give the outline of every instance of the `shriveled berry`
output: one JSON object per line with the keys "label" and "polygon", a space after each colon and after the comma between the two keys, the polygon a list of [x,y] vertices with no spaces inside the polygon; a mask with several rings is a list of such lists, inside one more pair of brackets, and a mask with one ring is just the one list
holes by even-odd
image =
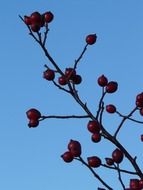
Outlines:
{"label": "shriveled berry", "polygon": [[61,154],[61,156],[64,161],[68,163],[73,161],[74,158],[70,151],[65,152],[62,156]]}
{"label": "shriveled berry", "polygon": [[106,164],[110,166],[114,164],[114,162],[112,158],[105,158],[106,162]]}
{"label": "shriveled berry", "polygon": [[106,111],[109,113],[115,113],[116,111],[116,107],[112,104],[110,104],[106,106]]}
{"label": "shriveled berry", "polygon": [[86,42],[88,45],[92,45],[96,42],[97,38],[96,34],[91,34],[86,37]]}
{"label": "shriveled berry", "polygon": [[106,88],[106,92],[109,93],[113,93],[117,90],[118,86],[118,83],[114,81],[110,81],[107,85]]}
{"label": "shriveled berry", "polygon": [[44,78],[49,81],[54,80],[55,76],[55,72],[53,70],[49,69],[43,72],[43,78]]}
{"label": "shriveled berry", "polygon": [[100,86],[105,87],[108,83],[108,79],[103,75],[101,75],[98,79],[97,81]]}

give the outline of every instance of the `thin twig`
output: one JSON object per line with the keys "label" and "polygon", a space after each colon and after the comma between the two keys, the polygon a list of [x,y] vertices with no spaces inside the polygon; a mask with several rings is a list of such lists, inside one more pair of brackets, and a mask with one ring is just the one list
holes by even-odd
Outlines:
{"label": "thin twig", "polygon": [[78,58],[79,59],[75,60],[74,69],[76,69],[77,65],[82,58],[87,49],[88,44],[86,44],[82,52]]}
{"label": "thin twig", "polygon": [[116,138],[118,133],[123,125],[123,124],[127,119],[131,117],[133,113],[137,110],[137,107],[135,107],[125,118],[124,116],[116,131],[114,135],[115,139]]}
{"label": "thin twig", "polygon": [[104,182],[101,178],[90,166],[80,157],[79,159],[75,159],[81,162],[83,164],[91,171],[95,178],[97,178],[107,189],[112,190],[113,190],[109,185],[108,186],[106,182],[105,184],[105,180]]}
{"label": "thin twig", "polygon": [[60,89],[68,93],[72,93],[70,91],[64,88],[59,85],[54,81],[53,80],[54,85],[58,87]]}
{"label": "thin twig", "polygon": [[119,164],[117,164],[117,167],[116,166],[115,163],[114,166],[115,166],[117,169],[118,175],[119,180],[124,190],[125,190],[125,186],[122,179],[119,167]]}
{"label": "thin twig", "polygon": [[40,122],[41,121],[45,119],[56,119],[54,118],[59,119],[76,119],[89,118],[89,115],[76,115],[62,116],[51,115],[47,116],[41,116]]}

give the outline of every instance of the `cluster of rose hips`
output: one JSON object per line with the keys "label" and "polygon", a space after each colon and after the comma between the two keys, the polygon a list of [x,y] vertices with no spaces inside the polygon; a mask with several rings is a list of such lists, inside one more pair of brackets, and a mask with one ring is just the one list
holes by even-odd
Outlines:
{"label": "cluster of rose hips", "polygon": [[129,188],[124,189],[127,190],[142,190],[143,188],[143,179],[138,180],[140,179],[130,179],[130,181]]}
{"label": "cluster of rose hips", "polygon": [[29,118],[29,123],[28,124],[29,128],[33,127],[33,128],[38,126],[39,124],[39,119],[41,118],[41,114],[37,109],[33,108],[32,108],[30,109],[26,112],[26,113],[28,120]]}
{"label": "cluster of rose hips", "polygon": [[[58,83],[63,86],[67,84],[68,84],[69,80],[70,81],[75,84],[77,85],[81,83],[82,81],[82,79],[80,75],[76,74],[76,70],[73,68],[66,68],[65,71],[64,75],[60,76],[58,79]],[[47,69],[47,70],[43,72],[43,78],[49,81],[51,81],[55,79],[55,71],[50,69]]]}
{"label": "cluster of rose hips", "polygon": [[24,21],[26,25],[30,26],[30,27],[33,32],[37,32],[39,31],[41,27],[46,26],[44,25],[49,23],[53,20],[54,16],[53,13],[49,11],[50,12],[46,12],[43,14],[38,13],[40,12],[34,12],[29,16],[24,16]]}

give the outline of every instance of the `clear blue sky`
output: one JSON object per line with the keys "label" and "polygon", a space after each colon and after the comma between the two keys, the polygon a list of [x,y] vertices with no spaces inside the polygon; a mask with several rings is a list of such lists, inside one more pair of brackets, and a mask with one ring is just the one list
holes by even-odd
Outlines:
{"label": "clear blue sky", "polygon": [[[81,96],[83,100],[88,102],[90,109],[95,112],[97,108],[97,104],[102,90],[97,85],[96,80],[101,74],[105,74],[109,79],[117,81],[119,85],[119,89],[117,93],[110,95],[106,98],[105,103],[112,103],[116,105],[119,111],[126,115],[134,106],[136,94],[143,91],[143,9],[143,0],[122,0],[118,1],[110,0],[74,0],[70,1],[64,0],[60,0],[20,1],[16,0],[10,1],[6,0],[0,2],[1,6],[0,16],[1,20],[0,43],[1,66],[0,73],[0,114],[1,118],[0,133],[0,189],[5,190],[62,190],[66,189],[71,190],[75,189],[90,190],[95,190],[99,186],[101,187],[98,182],[84,166],[75,161],[71,164],[67,164],[62,161],[60,156],[66,149],[67,144],[70,139],[79,140],[83,147],[83,157],[97,155],[101,157],[104,163],[104,157],[110,156],[112,151],[115,147],[103,140],[98,144],[93,144],[90,140],[90,135],[86,129],[87,119],[79,120],[46,120],[40,123],[40,127],[30,130],[27,126],[27,119],[25,113],[29,108],[34,107],[40,110],[43,115],[85,114],[80,107],[75,103],[73,99],[57,89],[42,78],[42,73],[44,69],[43,65],[48,63],[42,51],[29,35],[27,29],[20,20],[18,15],[30,14],[35,11],[43,12],[51,10],[55,14],[55,19],[50,25],[50,29],[48,47],[52,55],[62,69],[72,66],[85,44],[84,40],[86,35],[92,33],[96,33],[98,37],[96,45],[89,47],[78,68],[78,72],[83,76],[83,82],[78,88]],[[143,126],[128,121],[120,133],[119,138],[129,150],[132,155],[139,155],[138,161],[142,166],[142,149],[143,145],[140,141],[140,134],[143,133]],[[117,190],[121,189],[120,185],[117,180],[113,180],[113,172],[106,170],[102,168],[97,170],[106,181]],[[112,116],[105,113],[105,126],[111,131],[115,130],[120,120],[117,116]],[[124,181],[128,185],[128,178],[124,177]],[[143,118],[136,113],[138,119],[143,120]],[[125,162],[122,167],[129,165]]]}

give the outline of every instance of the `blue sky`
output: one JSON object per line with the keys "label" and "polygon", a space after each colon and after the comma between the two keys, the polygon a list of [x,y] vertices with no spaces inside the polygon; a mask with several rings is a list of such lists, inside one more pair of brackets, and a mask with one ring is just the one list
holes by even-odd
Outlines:
{"label": "blue sky", "polygon": [[[101,94],[101,90],[98,86],[96,81],[101,74],[105,74],[109,80],[113,80],[117,81],[119,85],[119,89],[117,93],[110,95],[105,99],[105,103],[112,103],[116,105],[119,111],[126,115],[134,106],[136,95],[143,91],[142,73],[143,51],[143,0],[125,0],[116,1],[112,0],[91,0],[87,1],[77,0],[70,1],[62,0],[20,1],[16,0],[10,1],[6,0],[1,2],[1,10],[0,14],[1,20],[0,44],[1,56],[0,83],[1,88],[0,99],[1,118],[0,133],[0,189],[5,190],[61,190],[66,189],[70,190],[74,189],[91,190],[96,189],[100,184],[84,166],[75,161],[71,164],[67,164],[62,161],[60,156],[66,149],[67,144],[70,139],[80,140],[83,148],[83,157],[98,155],[103,159],[111,154],[115,147],[103,140],[98,144],[93,144],[90,140],[90,135],[87,131],[86,126],[89,119],[77,120],[58,120],[52,119],[41,122],[38,128],[30,129],[27,126],[27,119],[25,113],[29,108],[34,107],[40,110],[43,115],[57,115],[84,114],[83,110],[76,104],[72,98],[57,89],[53,85],[42,78],[42,73],[44,69],[43,65],[49,63],[41,50],[35,42],[28,34],[27,28],[23,24],[17,15],[30,15],[33,11],[38,11],[42,13],[48,10],[53,12],[55,16],[54,20],[50,25],[50,30],[47,44],[52,56],[62,69],[72,66],[85,44],[85,38],[87,34],[96,33],[98,37],[97,43],[93,46],[90,46],[80,63],[77,72],[83,76],[83,83],[78,87],[81,97],[88,105],[94,113],[97,108],[97,104]],[[140,136],[143,132],[142,125],[130,122],[127,122],[118,137],[133,155],[139,155],[138,162],[142,164],[142,154],[141,150],[143,145],[140,141]],[[121,189],[120,184],[112,178],[114,173],[103,168],[97,170],[109,184],[119,190]],[[105,114],[104,122],[109,130],[114,131],[121,118],[113,115]],[[136,119],[143,120],[139,114],[136,114]],[[133,170],[126,162],[121,165],[126,166]],[[128,178],[124,177],[125,184],[128,184]]]}

